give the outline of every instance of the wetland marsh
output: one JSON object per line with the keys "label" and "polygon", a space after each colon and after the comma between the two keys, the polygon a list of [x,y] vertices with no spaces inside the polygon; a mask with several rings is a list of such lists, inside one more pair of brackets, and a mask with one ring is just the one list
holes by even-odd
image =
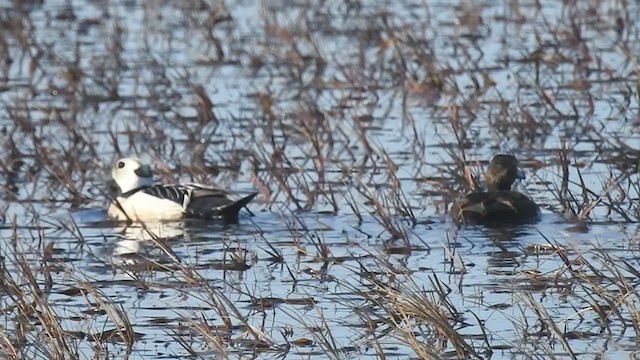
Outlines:
{"label": "wetland marsh", "polygon": [[[640,64],[639,1],[506,0],[502,1],[268,1],[0,0],[0,315],[1,358],[50,359],[128,358],[135,359],[218,358],[354,359],[459,358],[636,358],[640,331],[640,242],[638,222],[640,215]],[[134,155],[152,164],[158,181],[214,184],[241,193],[260,192],[235,225],[199,220],[138,225],[108,221],[105,212],[112,194],[106,182],[115,159]],[[514,154],[528,177],[517,185],[543,209],[539,223],[497,229],[455,224],[448,212],[454,199],[482,184],[482,174],[493,154]]]}

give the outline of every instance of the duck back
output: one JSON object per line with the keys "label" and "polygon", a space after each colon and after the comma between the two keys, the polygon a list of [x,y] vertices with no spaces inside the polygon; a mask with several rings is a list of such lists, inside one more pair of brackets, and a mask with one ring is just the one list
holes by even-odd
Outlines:
{"label": "duck back", "polygon": [[499,191],[477,192],[469,194],[463,199],[455,204],[452,210],[452,214],[458,221],[466,223],[472,223],[493,226],[499,226],[505,224],[519,224],[534,223],[539,219],[540,213],[539,208],[535,202],[523,194],[514,191],[504,190]]}
{"label": "duck back", "polygon": [[186,216],[191,217],[219,218],[228,223],[237,223],[240,210],[248,204],[257,194],[256,192],[237,200],[232,200],[218,193],[209,193],[204,192],[194,196],[186,210]]}

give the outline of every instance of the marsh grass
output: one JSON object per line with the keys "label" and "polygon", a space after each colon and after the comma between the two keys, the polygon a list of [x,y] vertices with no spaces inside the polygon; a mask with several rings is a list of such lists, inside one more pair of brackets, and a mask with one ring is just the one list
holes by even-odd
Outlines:
{"label": "marsh grass", "polygon": [[[267,353],[285,355],[295,346],[317,346],[330,358],[342,358],[347,354],[360,353],[369,347],[382,354],[390,343],[401,344],[421,358],[454,357],[482,358],[493,354],[496,330],[482,323],[480,315],[467,307],[460,309],[454,288],[434,273],[423,279],[423,272],[413,272],[388,254],[370,254],[356,261],[357,267],[344,264],[352,272],[348,279],[334,279],[345,298],[336,298],[336,303],[351,309],[360,319],[360,338],[354,343],[347,343],[333,334],[334,320],[326,316],[322,304],[313,300],[257,296],[245,289],[233,290],[254,304],[249,308],[239,306],[239,302],[202,275],[199,266],[171,257],[163,265],[172,281],[183,284],[183,296],[205,304],[207,311],[177,311],[184,324],[177,329],[170,325],[164,329],[186,352],[197,358],[212,354],[227,356],[234,353]],[[12,314],[11,332],[2,332],[3,349],[14,358],[37,354],[53,358],[78,358],[87,341],[100,354],[109,354],[117,346],[128,354],[144,336],[128,318],[126,309],[104,292],[99,282],[78,276],[53,247],[42,249],[43,256],[32,253],[27,259],[22,248],[5,248],[3,254],[3,289],[6,294],[4,311]],[[628,260],[613,257],[606,249],[596,246],[586,254],[578,249],[567,250],[552,241],[547,245],[526,250],[544,262],[558,265],[545,273],[537,273],[523,267],[511,283],[502,283],[499,288],[514,294],[514,303],[504,310],[493,309],[497,312],[517,308],[521,318],[511,316],[512,326],[523,338],[551,339],[559,342],[570,357],[578,357],[571,343],[604,332],[611,337],[629,327],[636,333],[640,328],[636,305],[640,296],[635,289],[638,272]],[[80,295],[92,315],[85,315],[88,327],[81,331],[64,329],[63,303],[46,300],[58,291],[52,280],[63,273],[68,296]],[[293,323],[281,342],[275,339],[266,324],[258,325],[250,319],[253,311],[265,313],[268,309],[285,312]],[[566,318],[557,318],[537,294],[557,291],[588,305],[577,309]],[[515,339],[508,342],[508,346],[519,351],[536,351],[555,357],[558,352],[543,341],[521,342]],[[310,241],[316,249],[315,262],[336,261],[320,237],[312,237]],[[223,258],[233,264],[246,253],[233,244],[224,244]],[[152,278],[139,286],[149,290],[162,285]],[[315,311],[315,321],[309,318],[298,306],[305,306]],[[589,319],[597,320],[600,330],[582,324],[592,323]],[[223,268],[225,272],[247,271],[232,266]],[[165,247],[157,238],[151,238],[154,245]],[[286,340],[301,332],[294,341]],[[235,287],[230,282],[222,288]],[[16,269],[10,275],[6,268]],[[142,281],[133,277],[135,283]]]}
{"label": "marsh grass", "polygon": [[[637,137],[639,92],[636,2],[572,1],[386,5],[376,1],[261,3],[203,2],[76,2],[57,6],[55,2],[17,1],[0,9],[0,196],[1,296],[0,349],[3,357],[61,359],[135,357],[138,350],[148,352],[154,338],[172,354],[195,357],[369,357],[464,358],[515,357],[575,358],[631,346],[640,331],[634,239],[627,235],[640,216]],[[138,224],[133,237],[125,224],[77,222],[68,213],[103,207],[113,196],[103,181],[114,158],[133,155],[155,163],[158,181],[199,181],[231,188],[256,188],[261,194],[239,227],[187,224],[171,237],[146,224]],[[515,153],[531,177],[520,187],[544,207],[543,222],[536,228],[487,230],[453,225],[446,214],[454,198],[482,187],[483,170],[493,154]],[[103,254],[112,243],[126,243],[140,252]],[[602,246],[596,243],[592,228],[605,230]]]}

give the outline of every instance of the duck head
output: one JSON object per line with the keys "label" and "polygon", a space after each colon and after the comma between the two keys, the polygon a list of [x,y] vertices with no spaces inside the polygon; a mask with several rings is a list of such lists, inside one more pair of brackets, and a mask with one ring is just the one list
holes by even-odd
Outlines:
{"label": "duck head", "polygon": [[501,154],[493,157],[485,174],[485,181],[488,191],[496,191],[511,190],[511,188],[516,179],[525,179],[525,174],[518,167],[518,161],[514,156],[510,155]]}
{"label": "duck head", "polygon": [[121,193],[125,193],[137,189],[141,187],[153,185],[152,171],[149,165],[143,164],[138,158],[123,158],[116,161],[111,173],[113,179],[120,189]]}

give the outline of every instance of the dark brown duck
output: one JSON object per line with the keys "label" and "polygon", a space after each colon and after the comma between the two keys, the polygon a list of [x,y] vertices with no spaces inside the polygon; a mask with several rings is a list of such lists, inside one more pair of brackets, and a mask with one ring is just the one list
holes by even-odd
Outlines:
{"label": "dark brown duck", "polygon": [[509,224],[523,224],[536,222],[539,218],[540,212],[535,202],[523,194],[510,190],[516,179],[524,179],[524,174],[518,168],[518,161],[514,156],[501,154],[495,156],[491,161],[485,175],[485,180],[487,191],[470,193],[464,198],[457,201],[452,208],[452,214],[459,222],[480,224],[492,226],[497,226]]}

